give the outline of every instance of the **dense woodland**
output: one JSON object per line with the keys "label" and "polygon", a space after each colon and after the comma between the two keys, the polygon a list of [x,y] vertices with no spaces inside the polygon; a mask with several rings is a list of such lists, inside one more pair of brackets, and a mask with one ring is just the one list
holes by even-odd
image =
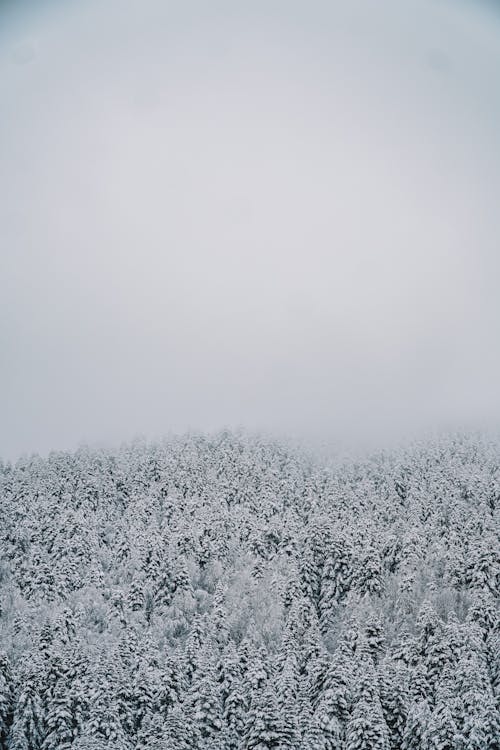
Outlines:
{"label": "dense woodland", "polygon": [[499,504],[500,500],[500,444],[483,436],[451,436],[358,460],[328,461],[291,444],[244,434],[224,432],[212,436],[188,435],[152,445],[140,440],[115,452],[86,449],[0,464],[0,747],[10,750],[351,750],[498,750],[500,746]]}

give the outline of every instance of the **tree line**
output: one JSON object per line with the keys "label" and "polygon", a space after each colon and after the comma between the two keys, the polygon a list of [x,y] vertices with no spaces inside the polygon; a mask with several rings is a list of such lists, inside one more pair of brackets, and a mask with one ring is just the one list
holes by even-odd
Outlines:
{"label": "tree line", "polygon": [[7,750],[323,750],[498,750],[500,746],[500,631],[498,601],[500,579],[499,514],[500,484],[499,443],[482,435],[453,435],[356,460],[324,460],[311,451],[265,437],[224,431],[214,435],[186,435],[155,443],[137,441],[114,451],[82,449],[0,463],[0,745]]}

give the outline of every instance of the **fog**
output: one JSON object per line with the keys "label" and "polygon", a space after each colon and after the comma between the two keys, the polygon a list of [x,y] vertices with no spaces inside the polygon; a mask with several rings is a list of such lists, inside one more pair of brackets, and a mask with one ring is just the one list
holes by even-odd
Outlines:
{"label": "fog", "polygon": [[118,441],[142,434],[236,426],[285,432],[345,435],[355,439],[454,424],[495,422],[500,415],[500,208],[500,15],[493,4],[416,0],[327,2],[283,0],[207,3],[195,0],[93,0],[1,4],[0,10],[0,455],[13,458],[25,452],[76,447],[81,441]]}

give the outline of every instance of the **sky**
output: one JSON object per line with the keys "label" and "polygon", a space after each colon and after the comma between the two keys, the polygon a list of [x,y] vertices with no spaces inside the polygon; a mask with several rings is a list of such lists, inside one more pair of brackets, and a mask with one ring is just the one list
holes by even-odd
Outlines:
{"label": "sky", "polygon": [[442,0],[254,0],[247,2],[184,0],[92,0],[5,2],[0,2],[0,456],[11,459],[26,453],[75,448],[80,442],[115,443],[141,435],[230,427],[349,436],[353,439],[449,425],[494,422],[500,419],[500,9],[495,3]]}

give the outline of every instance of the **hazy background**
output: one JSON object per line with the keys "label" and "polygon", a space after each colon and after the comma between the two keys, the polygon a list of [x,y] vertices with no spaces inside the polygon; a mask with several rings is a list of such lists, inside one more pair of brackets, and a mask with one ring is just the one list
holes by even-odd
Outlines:
{"label": "hazy background", "polygon": [[79,0],[0,3],[0,456],[73,447],[81,441],[118,441],[135,435],[228,425],[357,436],[381,435],[443,424],[495,421],[500,415],[500,16],[496,3],[394,0],[205,2],[194,0]]}

